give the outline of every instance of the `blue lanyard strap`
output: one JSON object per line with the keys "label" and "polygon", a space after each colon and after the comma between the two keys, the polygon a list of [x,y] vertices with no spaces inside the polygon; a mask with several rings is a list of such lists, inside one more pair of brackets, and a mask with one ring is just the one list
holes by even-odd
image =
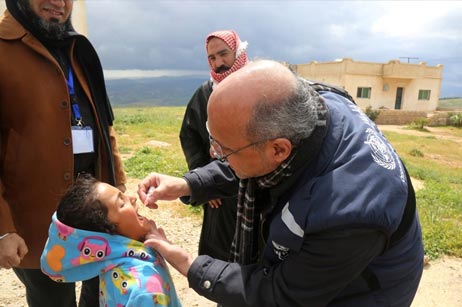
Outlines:
{"label": "blue lanyard strap", "polygon": [[79,107],[77,103],[73,100],[72,104],[72,108],[76,121],[81,121],[81,116]]}
{"label": "blue lanyard strap", "polygon": [[71,100],[73,114],[78,126],[82,126],[82,119],[79,107],[76,101],[75,96],[74,81],[72,67],[70,64],[68,67],[68,77],[66,81],[68,88]]}
{"label": "blue lanyard strap", "polygon": [[70,65],[69,64],[68,73],[68,79],[66,80],[70,95],[75,95],[74,84],[73,74],[72,70],[72,66]]}

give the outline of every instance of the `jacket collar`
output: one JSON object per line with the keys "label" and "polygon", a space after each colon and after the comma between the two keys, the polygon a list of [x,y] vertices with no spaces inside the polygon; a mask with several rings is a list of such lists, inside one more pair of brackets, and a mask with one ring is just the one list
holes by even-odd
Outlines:
{"label": "jacket collar", "polygon": [[28,46],[36,52],[58,65],[58,63],[50,53],[43,45],[39,40],[38,40],[26,29],[13,17],[9,11],[5,11],[3,18],[0,22],[1,25],[0,30],[0,39],[7,40],[21,40],[24,44]]}
{"label": "jacket collar", "polygon": [[6,10],[0,21],[2,25],[2,27],[0,27],[0,38],[2,39],[9,40],[13,40],[20,39],[30,33],[13,17],[8,10]]}

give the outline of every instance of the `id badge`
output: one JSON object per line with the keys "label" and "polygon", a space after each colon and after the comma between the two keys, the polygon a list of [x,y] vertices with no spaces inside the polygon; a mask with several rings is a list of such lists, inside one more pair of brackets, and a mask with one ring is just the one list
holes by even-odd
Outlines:
{"label": "id badge", "polygon": [[89,153],[93,153],[94,151],[93,133],[92,128],[88,126],[86,127],[72,126],[71,128],[72,134],[73,154]]}

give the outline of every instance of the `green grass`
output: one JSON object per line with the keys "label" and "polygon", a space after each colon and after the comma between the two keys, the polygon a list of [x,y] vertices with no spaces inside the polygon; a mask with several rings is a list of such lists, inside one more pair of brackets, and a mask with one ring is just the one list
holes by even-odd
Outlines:
{"label": "green grass", "polygon": [[[424,187],[416,193],[418,211],[421,221],[424,241],[425,253],[432,258],[437,258],[444,254],[462,257],[462,145],[452,140],[443,140],[438,138],[430,132],[426,132],[424,136],[413,136],[385,131],[384,133],[393,145],[406,165],[412,177],[424,181]],[[114,125],[117,133],[120,150],[123,155],[125,170],[130,178],[141,179],[153,171],[180,176],[188,170],[178,138],[185,107],[147,107],[145,108],[114,108],[116,120]],[[451,127],[444,127],[445,134],[462,139],[462,129]],[[152,141],[166,142],[168,146],[152,146]]]}
{"label": "green grass", "polygon": [[[425,252],[432,259],[437,258],[444,254],[462,257],[462,148],[461,144],[451,140],[442,140],[430,135],[422,137],[413,136],[390,132],[383,132],[393,145],[406,165],[412,177],[424,181],[424,188],[416,192],[418,214],[421,220]],[[450,127],[444,129],[450,134],[461,136],[461,130]]]}
{"label": "green grass", "polygon": [[[180,176],[187,171],[187,165],[180,144],[178,136],[182,121],[185,107],[148,107],[144,108],[114,108],[115,119],[114,126],[118,136],[118,143],[124,158],[124,166],[129,177],[132,178],[141,179],[151,172],[158,172],[176,176]],[[157,146],[153,141],[165,143],[164,146]]]}

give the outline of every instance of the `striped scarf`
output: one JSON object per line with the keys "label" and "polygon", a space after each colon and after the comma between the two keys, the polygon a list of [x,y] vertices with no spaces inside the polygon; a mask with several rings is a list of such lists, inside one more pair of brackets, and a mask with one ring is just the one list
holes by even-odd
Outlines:
{"label": "striped scarf", "polygon": [[[229,48],[235,53],[235,60],[231,68],[226,71],[222,73],[217,73],[211,69],[210,74],[211,74],[211,78],[215,86],[229,75],[238,70],[248,63],[248,59],[247,57],[246,50],[248,43],[246,42],[241,42],[240,38],[236,32],[232,30],[226,30],[224,31],[218,31],[210,33],[206,38],[206,48],[209,41],[212,37],[216,37],[224,41]],[[209,59],[209,66],[212,67],[212,66]]]}
{"label": "striped scarf", "polygon": [[[236,228],[230,254],[230,261],[236,262],[244,265],[248,264],[255,263],[255,258],[258,254],[258,242],[254,243],[254,240],[258,231],[254,233],[254,228],[259,227],[259,216],[255,217],[255,193],[257,186],[261,189],[270,188],[276,186],[286,178],[293,175],[295,165],[306,165],[310,163],[320,149],[322,145],[327,129],[327,108],[324,101],[321,97],[317,103],[317,116],[318,120],[315,128],[309,138],[304,141],[298,147],[294,148],[289,157],[275,170],[269,174],[261,177],[240,180],[239,184]],[[321,83],[316,83],[305,80],[307,86],[312,88],[317,92],[328,91],[333,92],[348,98],[352,98],[343,90]],[[297,155],[297,152],[302,152],[302,155]]]}
{"label": "striped scarf", "polygon": [[237,217],[235,233],[231,248],[230,260],[245,265],[255,262],[251,259],[255,256],[258,249],[258,244],[254,244],[254,227],[256,218],[254,214],[255,202],[255,191],[257,186],[261,189],[273,187],[280,183],[283,179],[292,175],[292,163],[296,154],[295,149],[288,158],[275,170],[269,174],[258,178],[252,178],[240,180],[239,185],[237,211]]}

